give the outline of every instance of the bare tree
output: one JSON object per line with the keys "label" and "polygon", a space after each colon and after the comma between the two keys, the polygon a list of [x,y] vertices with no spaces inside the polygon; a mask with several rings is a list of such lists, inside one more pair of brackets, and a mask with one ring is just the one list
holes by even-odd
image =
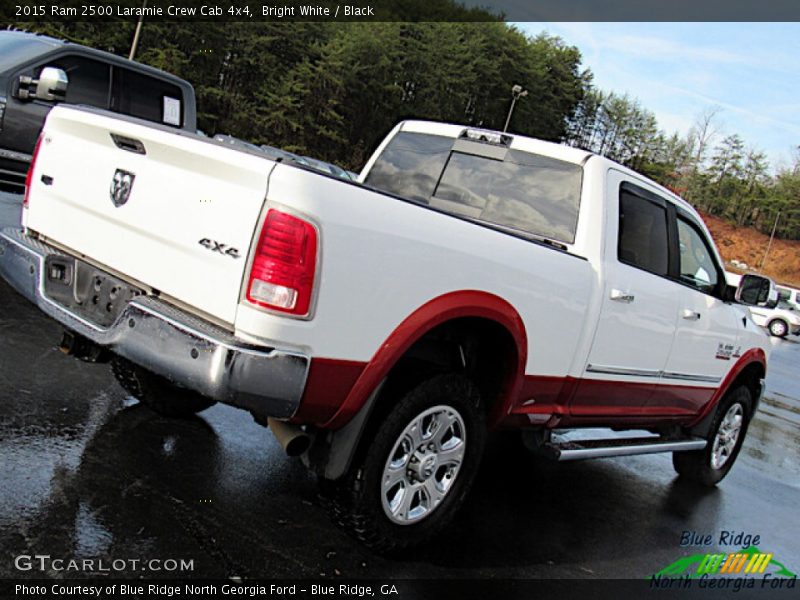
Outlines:
{"label": "bare tree", "polygon": [[700,177],[699,172],[708,150],[722,131],[722,127],[718,118],[723,109],[718,106],[712,106],[705,109],[697,116],[687,135],[687,142],[695,151],[691,161],[690,167],[685,185],[687,199],[691,199],[696,193]]}
{"label": "bare tree", "polygon": [[722,107],[717,106],[705,108],[697,117],[688,134],[688,140],[695,149],[695,153],[693,163],[694,171],[698,170],[704,159],[707,151],[721,132],[722,128],[718,118],[722,111]]}

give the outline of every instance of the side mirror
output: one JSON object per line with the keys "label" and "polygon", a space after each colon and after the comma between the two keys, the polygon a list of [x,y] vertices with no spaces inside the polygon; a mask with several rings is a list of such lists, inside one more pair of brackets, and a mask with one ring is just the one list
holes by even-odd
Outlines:
{"label": "side mirror", "polygon": [[40,100],[53,101],[60,101],[65,99],[69,80],[65,71],[59,68],[51,67],[45,67],[40,74],[36,88],[36,98]]}
{"label": "side mirror", "polygon": [[65,71],[59,68],[53,67],[44,67],[41,72],[39,78],[35,79],[29,76],[20,76],[17,97],[22,100],[30,100],[37,99],[47,101],[63,101],[65,98],[69,80]]}
{"label": "side mirror", "polygon": [[777,304],[777,291],[769,278],[762,277],[757,275],[748,274],[741,277],[735,296],[736,301],[749,306],[766,306],[770,301],[772,296]]}

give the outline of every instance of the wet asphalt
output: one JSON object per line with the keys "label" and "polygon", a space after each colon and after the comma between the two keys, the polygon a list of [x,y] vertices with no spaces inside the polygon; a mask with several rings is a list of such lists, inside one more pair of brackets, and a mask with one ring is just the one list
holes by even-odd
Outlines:
{"label": "wet asphalt", "polygon": [[[796,521],[800,484],[800,340],[775,341],[766,398],[751,428],[741,456],[727,479],[716,489],[702,490],[677,480],[668,454],[556,464],[520,452],[513,436],[499,435],[491,442],[474,490],[454,524],[427,545],[402,558],[386,559],[372,554],[331,524],[318,500],[315,481],[297,460],[286,458],[269,431],[254,423],[247,413],[218,404],[192,420],[167,420],[134,403],[116,384],[107,366],[83,364],[56,351],[60,329],[0,280],[0,578],[85,577],[90,574],[20,571],[15,566],[15,556],[41,554],[56,558],[193,559],[194,571],[179,574],[186,577],[355,578],[643,578],[696,549],[678,547],[684,530],[717,536],[724,529],[761,536],[760,546],[795,571],[800,570],[800,543]],[[20,197],[0,194],[0,226],[18,221]],[[132,571],[118,574],[133,577],[142,575]]]}

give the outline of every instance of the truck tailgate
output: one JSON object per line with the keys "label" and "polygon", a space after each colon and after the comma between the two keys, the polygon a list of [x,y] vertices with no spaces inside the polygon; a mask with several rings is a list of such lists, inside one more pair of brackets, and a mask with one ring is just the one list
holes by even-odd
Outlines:
{"label": "truck tailgate", "polygon": [[[31,230],[122,275],[156,289],[163,294],[228,324],[234,322],[249,249],[265,199],[268,177],[274,163],[265,158],[219,146],[192,135],[179,134],[117,118],[88,109],[56,107],[48,116],[32,181],[29,206],[25,224]],[[119,183],[128,174],[133,177],[127,198]]]}

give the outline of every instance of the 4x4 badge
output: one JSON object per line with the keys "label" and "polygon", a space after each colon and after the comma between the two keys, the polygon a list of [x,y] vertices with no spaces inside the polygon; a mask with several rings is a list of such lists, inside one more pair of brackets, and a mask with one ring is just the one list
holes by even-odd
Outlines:
{"label": "4x4 badge", "polygon": [[125,171],[121,169],[117,169],[112,180],[109,193],[112,202],[116,207],[120,207],[127,203],[130,196],[133,184],[135,178],[135,174]]}
{"label": "4x4 badge", "polygon": [[230,257],[234,259],[239,259],[241,256],[238,249],[216,241],[204,238],[197,242],[202,246],[210,250]]}

